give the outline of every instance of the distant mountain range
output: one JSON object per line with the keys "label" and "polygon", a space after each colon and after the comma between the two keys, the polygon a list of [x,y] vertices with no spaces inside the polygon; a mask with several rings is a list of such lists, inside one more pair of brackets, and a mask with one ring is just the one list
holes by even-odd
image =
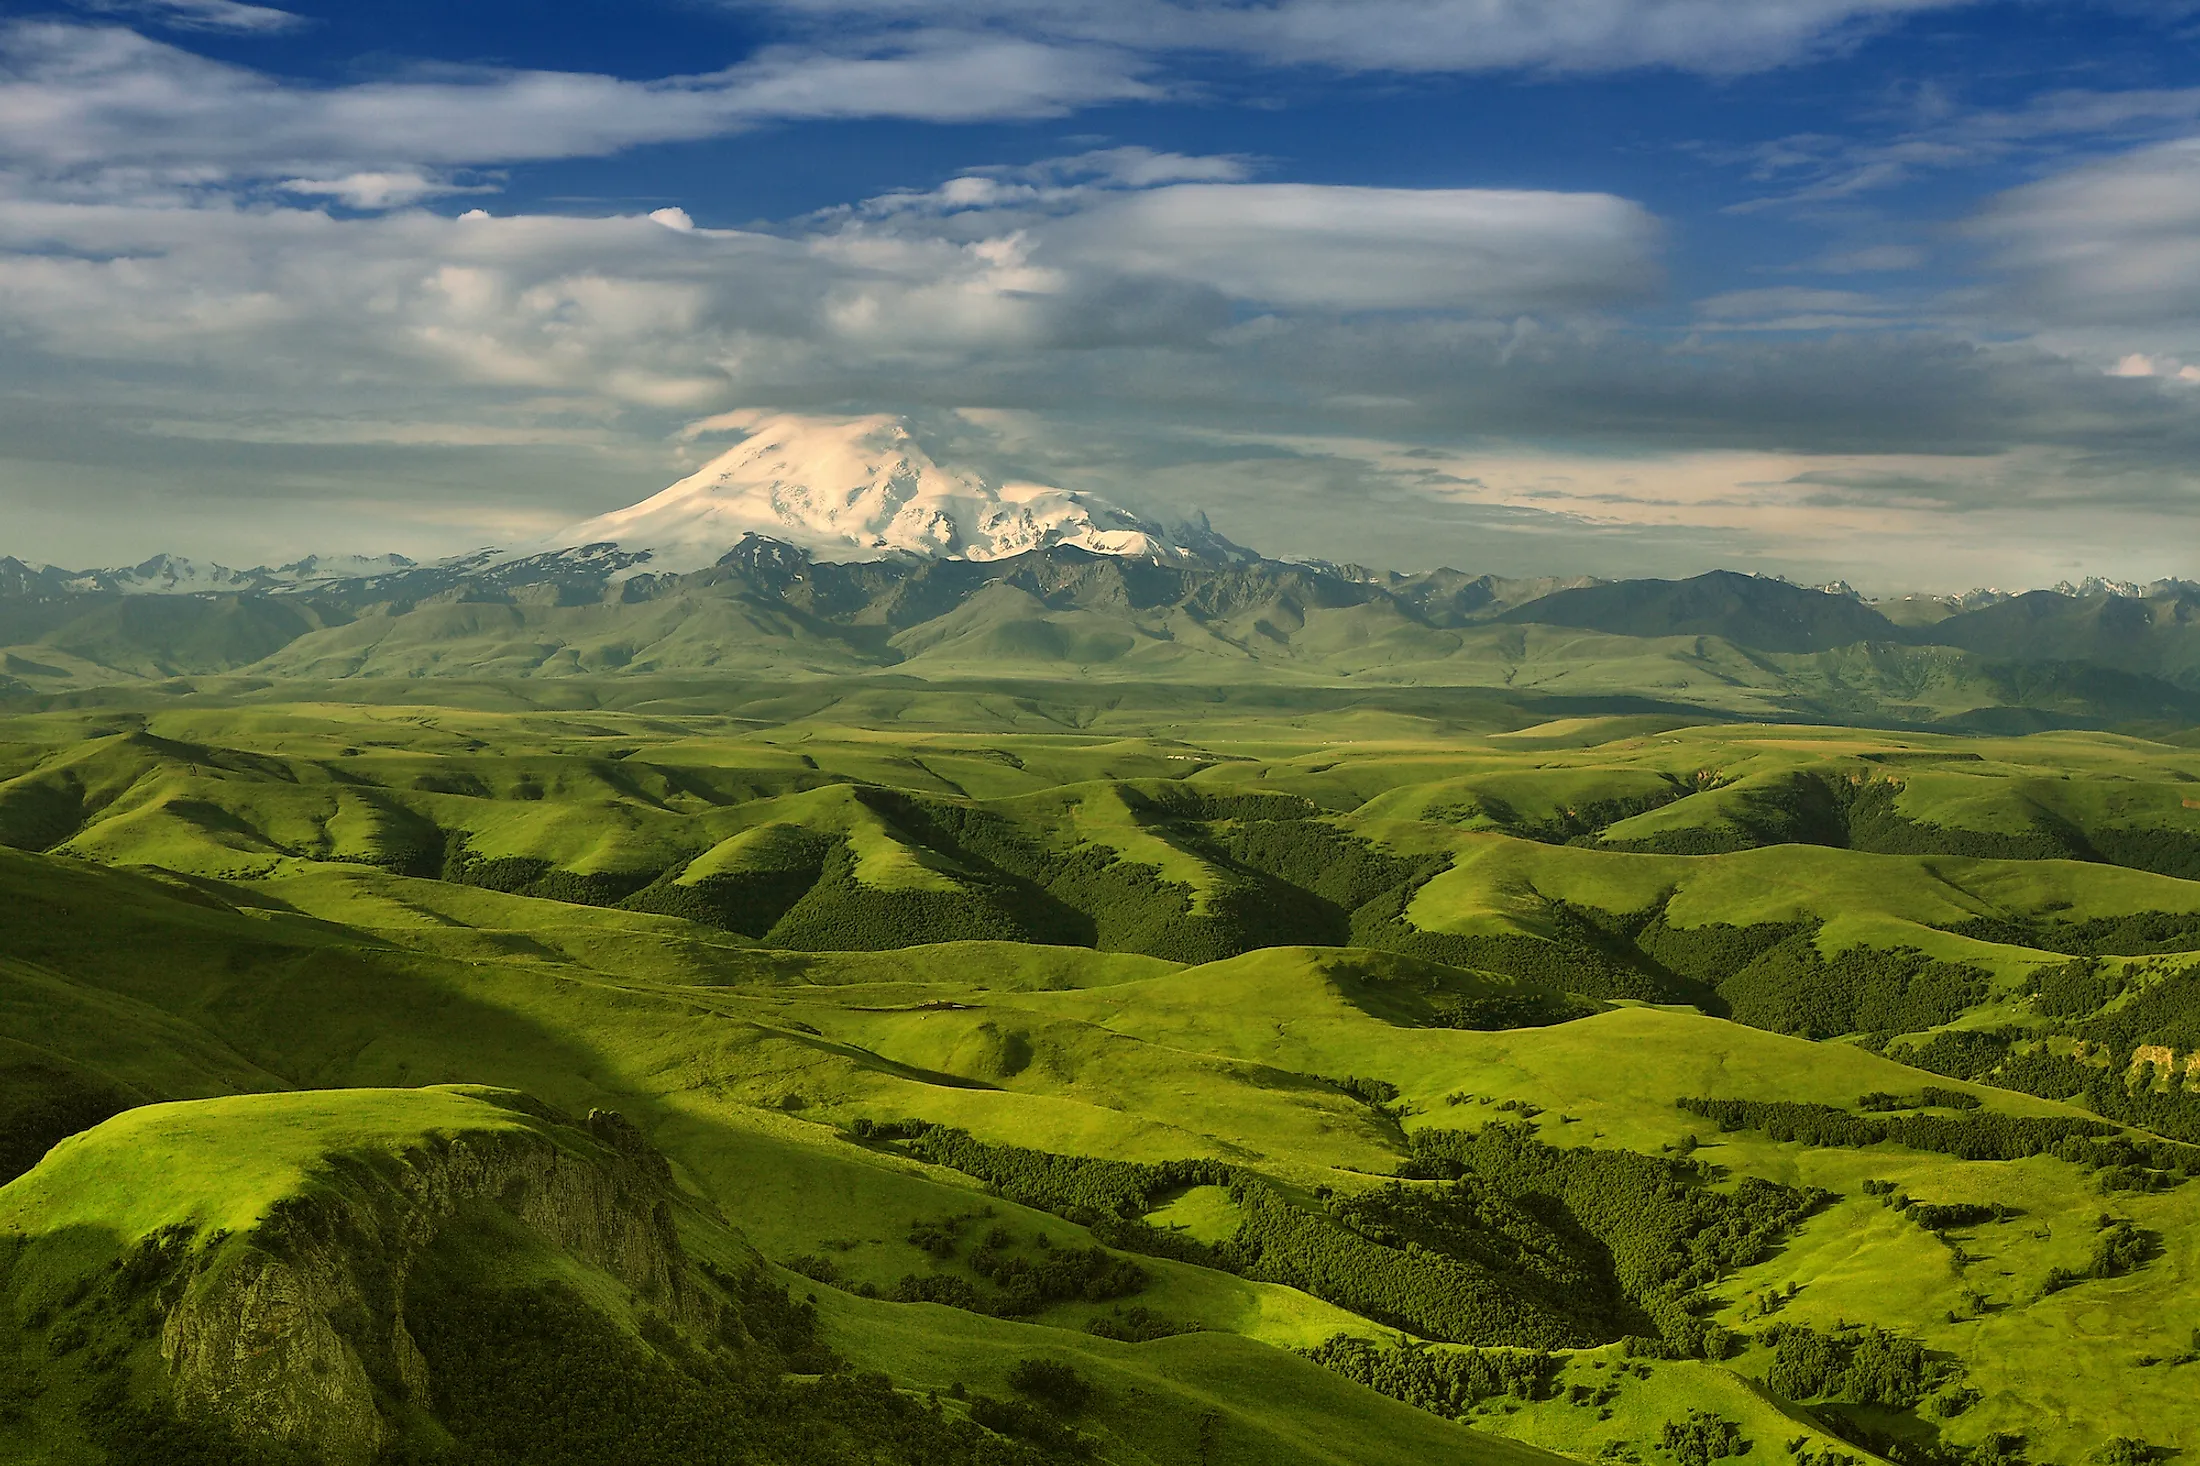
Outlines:
{"label": "distant mountain range", "polygon": [[162,555],[129,569],[71,572],[0,557],[0,692],[35,695],[116,682],[241,674],[308,679],[613,675],[926,676],[1493,687],[1584,696],[1646,696],[1736,714],[2023,727],[2200,724],[2200,586],[2182,581],[1866,602],[1844,583],[1818,589],[1724,570],[1683,580],[1514,579],[1448,570],[1411,574],[1265,559],[1196,524],[1171,530],[1088,496],[941,467],[898,419],[757,418],[744,442],[660,495],[525,548],[485,550],[427,565],[399,557],[320,557],[239,572]]}

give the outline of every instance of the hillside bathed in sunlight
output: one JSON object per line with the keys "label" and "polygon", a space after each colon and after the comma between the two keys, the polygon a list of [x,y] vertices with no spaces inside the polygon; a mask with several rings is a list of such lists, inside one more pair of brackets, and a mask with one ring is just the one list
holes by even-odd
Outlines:
{"label": "hillside bathed in sunlight", "polygon": [[51,0],[0,17],[0,1460],[95,1466],[2135,1466],[2200,1447],[2200,6],[2120,0],[680,0],[415,3]]}

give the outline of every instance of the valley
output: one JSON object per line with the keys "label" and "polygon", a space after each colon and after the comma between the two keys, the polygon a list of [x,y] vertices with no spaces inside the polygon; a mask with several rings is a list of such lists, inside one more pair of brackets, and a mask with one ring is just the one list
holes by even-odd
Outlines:
{"label": "valley", "polygon": [[[1709,1460],[1733,1441],[1770,1460],[2070,1463],[2200,1441],[2183,1376],[2200,1299],[2191,1198],[2200,1128],[2183,1061],[2200,1047],[2200,751],[2128,733],[1875,731],[1481,690],[633,679],[192,683],[20,699],[0,724],[1,964],[0,1349],[12,1362],[0,1442],[42,1460],[583,1460],[647,1409],[657,1460],[712,1459],[713,1440],[793,1461],[768,1420],[833,1420],[827,1459],[1184,1461]],[[525,1337],[588,1360],[580,1395],[547,1416]],[[245,1376],[202,1338],[266,1338]]]}

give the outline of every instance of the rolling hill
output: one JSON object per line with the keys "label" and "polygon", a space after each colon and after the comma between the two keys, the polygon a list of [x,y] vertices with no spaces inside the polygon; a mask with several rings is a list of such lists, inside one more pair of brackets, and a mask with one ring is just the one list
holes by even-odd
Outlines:
{"label": "rolling hill", "polygon": [[541,545],[433,564],[326,557],[240,572],[162,557],[113,573],[0,568],[0,1458],[96,1466],[552,1466],[942,1462],[986,1466],[1793,1461],[1808,1466],[2130,1466],[2200,1449],[2191,1373],[2200,1348],[2200,635],[2182,582],[1889,604],[1737,574],[1602,583],[1277,562],[1044,486],[942,465],[893,422],[774,423],[656,499]]}
{"label": "rolling hill", "polygon": [[[882,1460],[1335,1461],[1689,1460],[1693,1441],[1830,1461],[2076,1463],[2109,1439],[2172,1450],[2200,1440],[2181,1375],[2200,1272],[2188,1251],[2200,1115],[2181,1083],[2200,975],[2200,762],[2179,746],[2096,733],[1985,737],[1580,714],[1535,723],[1505,700],[1115,700],[851,683],[829,696],[631,682],[628,706],[554,679],[347,704],[259,692],[35,710],[0,720],[0,1135],[0,1354],[14,1361],[0,1448],[46,1460],[593,1460],[613,1434],[684,1461],[742,1440],[752,1459],[794,1459],[791,1431]],[[550,1409],[544,1351],[568,1359]]]}
{"label": "rolling hill", "polygon": [[1716,570],[1685,581],[1636,580],[1562,590],[1504,614],[1506,621],[1582,628],[1631,637],[1715,637],[1740,647],[1772,652],[1817,652],[1869,642],[1900,642],[1906,639],[1891,621],[1855,599],[1758,577]]}
{"label": "rolling hill", "polygon": [[1896,627],[1849,598],[1736,575],[1565,588],[1454,575],[1374,576],[1282,562],[1170,563],[1056,547],[994,560],[910,559],[842,564],[816,561],[785,544],[749,538],[706,571],[662,576],[614,548],[408,570],[291,590],[156,596],[65,589],[0,598],[0,666],[20,699],[124,682],[171,683],[223,676],[323,681],[441,678],[766,678],[783,682],[884,674],[939,682],[998,677],[1114,683],[1486,688],[1512,693],[1663,701],[1727,715],[2016,731],[2061,727],[2164,729],[2200,720],[2200,633],[2166,613],[2136,640],[2109,635],[2118,614],[2043,592],[2095,631],[2017,640],[1978,619],[2031,613],[2014,600],[1921,627]]}

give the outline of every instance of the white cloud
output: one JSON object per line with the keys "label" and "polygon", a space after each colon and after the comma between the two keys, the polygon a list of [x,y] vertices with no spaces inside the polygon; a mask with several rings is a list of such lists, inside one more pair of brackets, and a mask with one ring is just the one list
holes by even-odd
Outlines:
{"label": "white cloud", "polygon": [[264,34],[294,29],[304,24],[303,18],[288,11],[231,0],[91,0],[90,4],[80,0],[83,8],[100,13],[135,14],[175,28]]}
{"label": "white cloud", "polygon": [[1238,299],[1286,307],[1357,310],[1575,310],[1613,304],[1638,296],[1655,284],[1660,230],[1654,216],[1630,201],[1603,194],[1456,189],[1411,190],[1266,183],[1262,184],[1182,184],[1113,196],[1039,234],[1053,252],[1131,275],[1153,276],[1206,286]]}
{"label": "white cloud", "polygon": [[1053,116],[1083,105],[1154,95],[1130,57],[1090,46],[1053,46],[1010,37],[928,32],[892,36],[863,51],[771,49],[721,72],[644,82],[578,73],[494,70],[322,87],[291,85],[114,27],[23,21],[0,30],[0,157],[49,177],[77,174],[198,184],[234,178],[332,177],[607,154],[635,145],[716,137],[774,119],[892,117],[945,121]]}
{"label": "white cloud", "polygon": [[1088,45],[1059,45],[945,29],[894,38],[888,50],[848,54],[789,47],[771,50],[703,81],[721,89],[720,102],[730,117],[741,120],[894,117],[943,122],[1058,116],[1095,103],[1158,99],[1162,92],[1139,77],[1142,69],[1119,50]]}
{"label": "white cloud", "polygon": [[2003,195],[1972,225],[1972,232],[1991,246],[1993,263],[2016,279],[2009,297],[2018,308],[2048,323],[2074,326],[2127,325],[2152,328],[2200,326],[2200,137],[2158,145],[2082,165]]}
{"label": "white cloud", "polygon": [[819,19],[992,25],[1028,37],[1098,43],[1145,51],[1223,51],[1266,62],[1356,71],[1447,72],[1519,69],[1604,72],[1649,66],[1720,74],[1776,66],[1848,40],[1906,16],[1960,6],[1971,0],[1255,0],[839,0],[779,0],[781,10]]}
{"label": "white cloud", "polygon": [[364,171],[328,179],[291,178],[276,185],[284,192],[297,195],[329,197],[358,210],[382,210],[432,197],[456,194],[495,192],[493,186],[456,184],[410,169],[394,171]]}
{"label": "white cloud", "polygon": [[[1733,452],[1807,465],[1824,455],[1995,454],[2046,441],[2083,495],[2031,513],[2189,514],[2193,485],[2172,467],[2200,449],[2189,386],[2108,378],[2102,368],[2132,350],[2171,364],[2200,358],[2127,335],[2112,354],[2076,358],[1893,331],[1768,344],[1723,333],[1679,342],[1599,315],[1657,286],[1662,228],[1639,204],[1601,193],[1350,188],[1270,181],[1258,160],[1117,148],[963,175],[757,232],[698,227],[683,209],[607,219],[404,210],[528,149],[602,148],[730,123],[745,85],[795,73],[792,52],[736,73],[654,87],[598,78],[501,73],[322,89],[295,88],[112,30],[15,28],[0,76],[0,147],[25,146],[0,187],[0,426],[11,496],[78,491],[113,511],[125,483],[169,510],[130,510],[128,523],[186,523],[207,502],[256,529],[274,499],[299,523],[370,500],[475,527],[539,513],[559,523],[662,486],[677,425],[751,404],[820,409],[928,406],[1111,422],[1111,436],[1231,429],[1247,443],[1318,432],[1403,444],[1488,437],[1575,445],[1572,489],[1535,464],[1480,475],[1504,496],[1470,504],[1514,536],[1559,523],[1651,526],[1683,547],[1819,532],[1836,509],[1862,523],[1871,489],[1845,484],[1771,496],[1786,518],[1711,502],[1660,508],[1692,465],[1735,492]],[[1207,501],[1197,487],[1218,450],[1115,456],[1110,493],[1140,484],[1254,514],[1269,485],[1254,447],[1211,478],[1243,487]],[[1723,328],[1879,321],[1893,315],[1863,292],[1762,290],[1707,299],[1702,319]],[[1246,526],[1254,543],[1405,559],[1341,488],[1296,520],[1296,544]],[[2000,512],[1987,500],[2049,481],[1948,473],[1920,525]],[[2074,210],[2012,195],[1992,238],[2013,262]],[[1007,38],[1028,70],[994,79],[991,105],[1054,106],[1034,92],[1065,47]],[[1473,496],[1383,472],[1402,525],[1423,508]],[[905,39],[901,79],[966,75]],[[933,105],[869,72],[865,106]],[[1590,476],[1577,465],[1603,456],[1682,467]],[[831,100],[797,86],[770,93],[782,112]],[[378,217],[341,217],[300,200],[338,199]],[[1147,85],[1120,63],[1097,84]],[[428,528],[400,548],[437,549]]]}
{"label": "white cloud", "polygon": [[1697,301],[1695,330],[1706,332],[1818,332],[1917,326],[1918,320],[1901,312],[1898,302],[1863,292],[1796,287],[1774,287],[1727,292]]}
{"label": "white cloud", "polygon": [[820,248],[853,266],[890,276],[981,272],[999,292],[1064,300],[1107,283],[1175,286],[1255,305],[1314,310],[1567,311],[1600,308],[1639,297],[1658,281],[1661,226],[1641,205],[1606,194],[1464,189],[1396,189],[1243,181],[1251,164],[1235,157],[1194,157],[1121,149],[957,176],[931,190],[897,192],[815,216]]}
{"label": "white cloud", "polygon": [[[2129,145],[2172,138],[2190,131],[2200,116],[2200,88],[2105,91],[2065,90],[2038,95],[2017,108],[1963,107],[1934,88],[1922,88],[1902,107],[1876,109],[1864,136],[1798,134],[1740,148],[1701,150],[1713,160],[1743,165],[1752,179],[1774,187],[1774,192],[1727,207],[1733,213],[1841,204],[1939,172],[2035,158],[2058,158],[2072,146]],[[1891,268],[1864,262],[1849,269]]]}
{"label": "white cloud", "polygon": [[1036,165],[1034,170],[1057,178],[1089,174],[1123,186],[1142,188],[1181,182],[1234,182],[1243,180],[1251,173],[1250,161],[1240,156],[1192,156],[1131,146],[1092,151]]}

